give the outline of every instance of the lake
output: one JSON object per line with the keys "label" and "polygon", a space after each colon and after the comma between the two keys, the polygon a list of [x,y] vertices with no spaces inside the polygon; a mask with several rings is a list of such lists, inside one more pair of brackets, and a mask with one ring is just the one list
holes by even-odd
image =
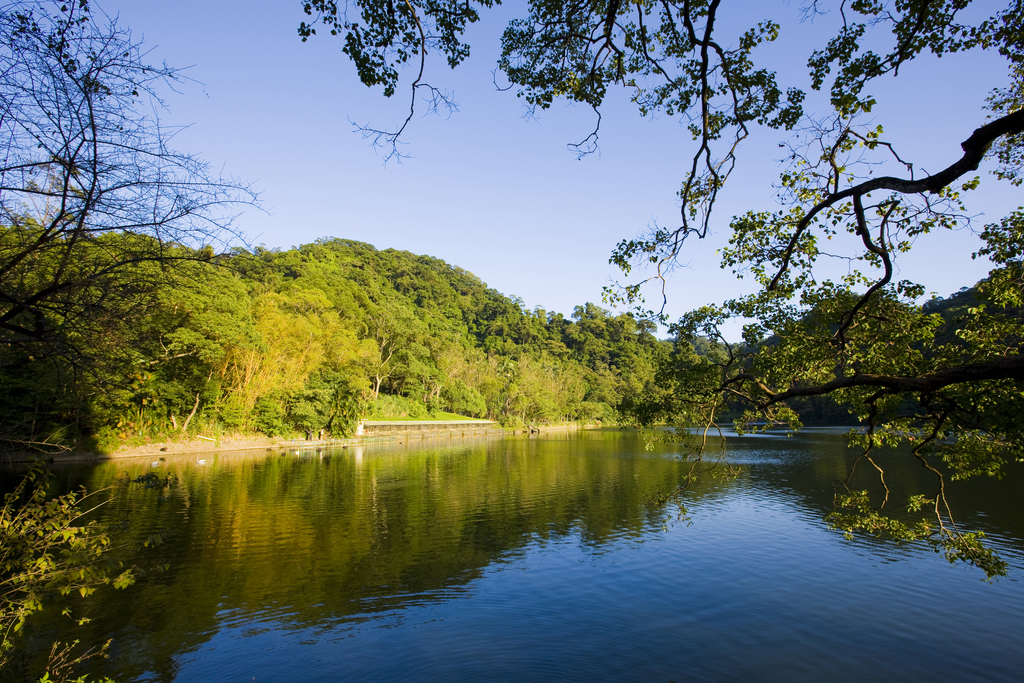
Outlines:
{"label": "lake", "polygon": [[[97,643],[112,637],[111,657],[91,669],[121,681],[596,681],[852,681],[940,677],[945,680],[1020,681],[1024,662],[1024,474],[1018,466],[1006,480],[968,482],[952,486],[954,511],[965,528],[984,531],[1010,567],[1008,576],[989,583],[979,569],[949,563],[923,543],[900,546],[863,536],[848,541],[822,521],[832,506],[833,481],[844,478],[857,453],[845,447],[842,430],[810,429],[794,437],[778,434],[729,438],[728,462],[742,467],[734,479],[703,475],[683,496],[684,508],[655,502],[683,481],[690,466],[675,447],[661,443],[649,451],[633,431],[600,430],[487,439],[383,445],[323,451],[222,453],[143,462],[115,461],[59,470],[63,486],[114,487],[114,499],[99,512],[105,522],[124,525],[135,540],[162,531],[167,540],[135,558],[152,570],[126,591],[101,591],[78,608],[94,620],[84,627],[66,627],[59,617],[38,619],[30,635],[43,641],[56,635]],[[898,452],[882,455],[895,496],[926,480],[923,469]],[[122,483],[149,471],[178,482],[165,490]]]}

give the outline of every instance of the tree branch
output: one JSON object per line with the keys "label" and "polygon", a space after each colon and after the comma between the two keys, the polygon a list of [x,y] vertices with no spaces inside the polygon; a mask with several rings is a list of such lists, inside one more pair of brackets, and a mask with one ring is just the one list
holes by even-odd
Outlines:
{"label": "tree branch", "polygon": [[971,382],[1008,379],[1020,382],[1024,381],[1024,356],[1017,355],[984,362],[967,364],[944,369],[916,377],[908,376],[857,374],[841,377],[820,385],[793,388],[783,392],[772,392],[752,373],[739,373],[731,378],[728,383],[747,381],[757,384],[769,397],[762,406],[774,404],[791,398],[824,395],[842,389],[857,387],[881,387],[889,393],[910,392],[929,394],[948,386]]}
{"label": "tree branch", "polygon": [[885,176],[872,179],[840,192],[833,193],[815,205],[796,225],[790,240],[784,252],[781,265],[767,287],[769,291],[776,288],[784,274],[788,271],[792,257],[800,238],[820,212],[844,200],[879,190],[888,190],[904,194],[938,193],[958,178],[977,169],[992,144],[999,138],[1024,132],[1024,109],[1006,115],[975,130],[970,137],[961,144],[964,155],[944,170],[919,180],[911,180]]}

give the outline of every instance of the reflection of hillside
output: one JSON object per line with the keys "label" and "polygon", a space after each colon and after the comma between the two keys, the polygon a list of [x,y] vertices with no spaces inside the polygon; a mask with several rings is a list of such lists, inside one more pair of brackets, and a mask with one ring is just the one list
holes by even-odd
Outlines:
{"label": "reflection of hillside", "polygon": [[174,658],[205,643],[229,615],[232,622],[273,618],[279,625],[301,627],[400,608],[412,598],[421,603],[434,592],[463,590],[490,563],[514,553],[533,541],[577,535],[587,544],[602,545],[660,525],[666,511],[645,504],[659,492],[673,490],[686,466],[677,459],[642,452],[631,434],[614,433],[576,438],[487,440],[446,448],[394,447],[300,455],[258,454],[223,458],[200,467],[193,460],[168,458],[164,465],[107,463],[73,474],[94,489],[149,470],[176,474],[182,483],[163,501],[155,491],[124,487],[103,514],[107,521],[131,520],[133,534],[140,538],[161,527],[170,530],[169,539],[147,561],[170,564],[169,573],[144,578],[131,590],[94,596],[82,606],[95,621],[75,636],[99,642],[113,634],[115,658],[102,671],[124,681],[150,672],[162,681],[174,678]]}
{"label": "reflection of hillside", "polygon": [[[532,438],[459,441],[441,446],[404,445],[283,455],[265,452],[209,456],[207,465],[197,465],[193,457],[171,458],[154,468],[148,463],[108,463],[63,473],[67,485],[85,481],[91,489],[148,472],[175,473],[182,483],[163,500],[156,490],[120,485],[114,501],[102,513],[108,522],[131,521],[130,533],[140,539],[163,527],[171,532],[167,543],[145,554],[147,564],[169,563],[168,573],[148,575],[129,591],[97,593],[81,606],[95,622],[62,635],[97,643],[114,636],[114,658],[97,671],[122,680],[170,680],[192,651],[282,642],[291,634],[313,630],[341,637],[368,621],[390,627],[413,607],[463,598],[475,597],[489,568],[533,552],[535,544],[585,544],[589,548],[621,548],[623,540],[645,538],[674,516],[674,509],[649,506],[647,501],[676,487],[690,467],[666,444],[647,454],[633,433],[607,430]],[[725,519],[748,526],[724,528],[727,555],[743,555],[773,517],[759,514],[759,505],[779,511],[797,525],[814,526],[831,509],[832,481],[845,477],[856,453],[846,449],[841,434],[812,430],[798,437],[762,436],[729,439],[728,461],[744,466],[737,479],[700,478],[683,500],[692,514],[697,537]],[[964,519],[1021,546],[1019,480],[955,486],[953,494],[961,509],[986,511]],[[895,501],[923,481],[919,466],[897,454],[882,455]],[[37,639],[47,646],[66,621],[56,617],[35,625]],[[713,567],[721,560],[705,535],[706,556],[682,555],[699,567]],[[794,551],[787,545],[761,549],[769,559]],[[725,509],[741,510],[740,517],[714,516]],[[893,546],[869,544],[889,555]],[[676,525],[672,534],[687,534],[686,526]],[[267,636],[248,640],[246,636],[268,630]]]}

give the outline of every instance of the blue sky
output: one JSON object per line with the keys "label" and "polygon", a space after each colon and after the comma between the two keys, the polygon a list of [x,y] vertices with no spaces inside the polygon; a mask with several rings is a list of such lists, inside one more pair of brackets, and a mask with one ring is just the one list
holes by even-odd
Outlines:
{"label": "blue sky", "polygon": [[[163,123],[189,126],[176,135],[174,146],[254,185],[266,211],[246,210],[237,224],[253,244],[287,248],[329,235],[435,256],[474,273],[494,289],[524,299],[525,305],[570,314],[574,305],[600,301],[601,288],[619,273],[606,261],[616,243],[653,225],[675,226],[678,222],[677,192],[694,144],[676,118],[641,119],[623,92],[613,93],[604,112],[599,154],[580,160],[565,147],[591,131],[594,115],[586,109],[558,103],[535,119],[526,119],[514,92],[497,92],[492,81],[500,33],[522,4],[512,3],[484,15],[468,34],[474,55],[453,72],[439,60],[428,63],[430,83],[452,92],[460,110],[450,117],[418,115],[409,126],[402,150],[412,158],[388,163],[352,130],[352,122],[392,128],[407,114],[408,94],[402,88],[391,100],[359,83],[338,39],[323,35],[302,44],[295,30],[304,17],[299,0],[178,0],[172,3],[149,0],[104,0],[100,6],[146,42],[150,61],[181,67],[194,82],[169,95]],[[998,58],[982,54],[922,60],[903,69],[900,78],[876,82],[869,91],[880,101],[874,118],[923,171],[940,169],[959,156],[959,143],[984,121],[983,103],[991,87],[1005,81],[1006,68]],[[698,305],[745,293],[752,284],[718,268],[717,250],[727,238],[728,217],[751,208],[771,210],[783,132],[759,129],[740,151],[740,167],[722,199],[714,237],[693,247],[669,284],[669,311],[674,317]],[[942,296],[983,278],[989,264],[969,258],[978,241],[967,231],[926,237],[900,265],[899,278],[915,279]],[[741,18],[747,24],[772,15],[783,18],[783,36],[760,57],[783,73],[782,83],[806,87],[806,57],[827,40],[834,16],[800,24],[796,2],[750,2]],[[987,180],[970,207],[980,228],[1021,204],[1019,190]]]}

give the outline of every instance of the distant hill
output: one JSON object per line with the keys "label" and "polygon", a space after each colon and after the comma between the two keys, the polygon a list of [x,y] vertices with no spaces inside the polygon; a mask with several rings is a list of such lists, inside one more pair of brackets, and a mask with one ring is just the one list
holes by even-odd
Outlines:
{"label": "distant hill", "polygon": [[7,443],[90,443],[102,448],[197,433],[346,434],[360,417],[426,417],[441,411],[517,424],[557,421],[615,422],[624,399],[649,390],[659,363],[672,346],[654,337],[655,325],[587,303],[577,307],[571,316],[523,308],[521,300],[494,291],[472,273],[435,258],[343,239],[325,239],[290,250],[237,250],[204,263],[185,259],[174,268],[141,265],[123,277],[130,287],[106,294],[59,344],[27,344],[0,350],[0,409],[6,417],[0,428]]}

